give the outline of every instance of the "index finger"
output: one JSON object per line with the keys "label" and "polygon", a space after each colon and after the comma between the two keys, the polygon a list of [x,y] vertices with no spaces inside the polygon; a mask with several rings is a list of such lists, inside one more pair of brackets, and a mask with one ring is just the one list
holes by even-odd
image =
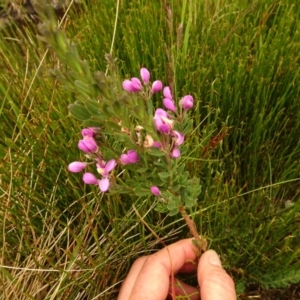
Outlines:
{"label": "index finger", "polygon": [[184,239],[168,246],[147,258],[142,267],[136,280],[131,292],[130,297],[131,300],[139,299],[164,300],[168,295],[170,280],[170,275],[178,272],[187,260],[196,260],[196,248],[193,244],[191,239]]}

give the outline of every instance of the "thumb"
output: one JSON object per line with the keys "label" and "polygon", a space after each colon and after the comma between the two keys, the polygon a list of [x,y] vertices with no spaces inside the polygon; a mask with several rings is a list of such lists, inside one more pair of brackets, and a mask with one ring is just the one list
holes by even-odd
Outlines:
{"label": "thumb", "polygon": [[235,287],[234,283],[232,279],[221,266],[221,262],[216,252],[212,250],[208,250],[201,256],[198,267],[198,281],[200,286],[201,298],[203,300],[224,300],[222,299],[231,300],[236,300],[236,296]]}

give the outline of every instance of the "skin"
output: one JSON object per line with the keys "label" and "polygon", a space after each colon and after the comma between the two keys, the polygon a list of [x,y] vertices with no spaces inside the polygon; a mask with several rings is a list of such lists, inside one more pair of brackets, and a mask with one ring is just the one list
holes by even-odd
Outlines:
{"label": "skin", "polygon": [[211,250],[206,251],[201,257],[198,266],[196,264],[196,248],[192,243],[192,239],[184,239],[166,247],[152,255],[139,258],[134,263],[129,273],[123,283],[117,300],[151,300],[159,300],[172,299],[172,274],[191,272],[197,272],[198,281],[201,293],[197,288],[185,284],[175,278],[175,292],[177,296],[181,295],[187,297],[183,298],[193,300],[200,299],[200,292],[202,300],[236,300],[236,294],[233,280],[223,269],[219,258],[215,251]]}

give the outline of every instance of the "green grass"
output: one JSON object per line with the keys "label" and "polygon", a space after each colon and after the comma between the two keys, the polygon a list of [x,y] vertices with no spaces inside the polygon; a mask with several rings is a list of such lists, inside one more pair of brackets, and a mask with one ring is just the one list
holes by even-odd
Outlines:
{"label": "green grass", "polygon": [[[227,270],[234,278],[239,287],[255,284],[264,288],[277,287],[286,288],[292,283],[300,283],[300,200],[300,148],[299,135],[300,123],[299,80],[300,26],[298,22],[300,11],[297,1],[198,1],[176,0],[170,1],[171,18],[164,1],[120,1],[112,53],[117,59],[118,73],[125,78],[137,75],[141,66],[147,66],[153,77],[175,86],[177,96],[191,93],[196,98],[196,107],[193,113],[195,129],[187,138],[189,155],[182,158],[187,161],[190,174],[200,176],[203,188],[197,208],[191,212],[201,234],[207,236],[210,247],[218,251]],[[0,131],[3,137],[0,141],[0,219],[1,229],[0,280],[4,286],[2,299],[116,299],[120,281],[125,277],[134,259],[162,247],[158,235],[166,244],[190,235],[180,217],[168,217],[153,210],[155,203],[152,198],[129,198],[123,195],[100,195],[97,189],[84,186],[78,175],[69,174],[66,169],[69,162],[79,159],[80,153],[76,146],[82,126],[68,114],[67,106],[75,101],[75,95],[63,89],[59,83],[48,77],[49,70],[60,64],[52,51],[45,55],[46,47],[27,26],[2,33],[0,52],[0,96]],[[81,57],[89,61],[92,70],[106,70],[105,54],[110,52],[114,33],[117,2],[92,0],[83,6],[81,11],[71,10],[62,26],[69,38],[77,44]],[[203,150],[223,128],[229,128],[226,136],[206,157],[202,155]],[[148,229],[145,223],[155,232],[157,237]],[[286,206],[289,200],[294,205]]]}

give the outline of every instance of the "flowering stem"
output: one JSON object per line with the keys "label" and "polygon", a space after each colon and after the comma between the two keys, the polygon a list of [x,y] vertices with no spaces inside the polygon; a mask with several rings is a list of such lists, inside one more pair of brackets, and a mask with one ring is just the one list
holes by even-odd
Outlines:
{"label": "flowering stem", "polygon": [[179,211],[184,219],[189,228],[191,233],[195,239],[196,241],[196,243],[200,253],[198,254],[201,254],[201,252],[205,252],[207,248],[207,242],[206,240],[201,238],[198,233],[194,222],[189,216],[186,211],[184,206],[182,204],[179,208]]}

